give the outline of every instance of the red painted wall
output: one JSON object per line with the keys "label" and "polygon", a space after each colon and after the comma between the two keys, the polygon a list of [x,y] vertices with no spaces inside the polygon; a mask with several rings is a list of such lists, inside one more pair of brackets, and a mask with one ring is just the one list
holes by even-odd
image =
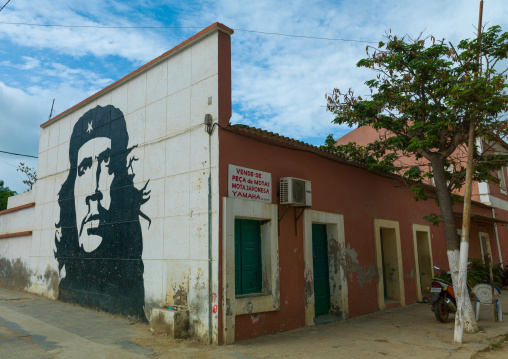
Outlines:
{"label": "red painted wall", "polygon": [[[229,164],[250,168],[271,173],[274,192],[271,203],[278,203],[277,193],[280,177],[294,177],[312,181],[312,209],[344,215],[345,244],[355,250],[361,268],[348,273],[349,316],[353,317],[378,310],[377,295],[377,279],[373,276],[361,282],[357,279],[371,266],[375,267],[374,218],[399,221],[400,231],[406,304],[415,302],[417,298],[416,281],[412,274],[415,264],[412,229],[412,224],[430,225],[422,218],[426,214],[439,212],[433,201],[419,202],[412,201],[412,195],[401,182],[371,173],[364,169],[330,160],[306,151],[285,148],[279,143],[274,145],[265,139],[256,140],[220,129],[219,175],[220,197],[228,196],[227,177]],[[298,235],[295,236],[293,209],[290,209],[280,224],[279,249],[281,299],[279,311],[236,317],[235,341],[275,332],[297,328],[305,325],[303,240],[303,229],[302,218],[298,223]],[[434,264],[443,268],[448,268],[443,227],[430,226]],[[472,223],[470,254],[479,257],[478,224]],[[473,213],[491,216],[491,209],[473,205]],[[490,234],[493,246],[495,236],[492,225],[483,225],[482,230]],[[462,205],[457,205],[455,211],[462,212]]]}
{"label": "red painted wall", "polygon": [[[218,111],[219,113],[218,126],[227,126],[232,114],[231,89],[231,40],[229,35],[219,32],[218,39],[218,93],[219,97],[218,102]],[[218,277],[219,284],[218,293],[218,298],[223,298],[222,283],[221,285],[223,260],[222,251],[222,225],[219,225],[219,245],[218,252],[219,256]],[[218,305],[218,343],[223,343],[223,337],[222,305]],[[222,224],[222,202],[219,200],[219,224]],[[218,132],[219,142],[219,150],[221,145],[222,131]],[[223,172],[224,168],[223,164],[219,161],[219,172]],[[220,131],[218,127],[215,131]],[[223,192],[221,187],[220,193]],[[222,193],[219,198],[223,197]]]}

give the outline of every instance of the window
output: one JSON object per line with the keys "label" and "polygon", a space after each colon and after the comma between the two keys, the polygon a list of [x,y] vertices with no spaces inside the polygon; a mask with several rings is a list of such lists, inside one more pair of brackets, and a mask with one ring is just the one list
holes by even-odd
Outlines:
{"label": "window", "polygon": [[[280,290],[278,244],[278,205],[259,201],[248,200],[237,198],[223,197],[223,247],[222,255],[224,259],[222,268],[224,297],[223,304],[224,321],[223,330],[223,337],[226,344],[233,343],[235,339],[235,319],[238,315],[261,313],[280,310]],[[258,259],[254,260],[247,254],[248,250],[244,247],[236,249],[236,237],[242,244],[250,241],[243,238],[244,224],[248,229],[249,224],[256,228],[251,231],[258,234],[252,237],[257,238],[257,246],[251,245],[253,258],[258,253]],[[249,272],[254,279],[251,293],[237,294],[243,292],[246,283],[249,291]],[[241,256],[247,257],[247,262],[237,262],[237,249]],[[249,263],[253,266],[244,273],[241,269]],[[237,277],[241,278],[242,284],[237,283]],[[236,236],[238,229],[241,237]],[[255,269],[258,266],[256,279]],[[235,275],[238,268],[239,276]],[[252,233],[246,229],[245,233]],[[240,224],[236,225],[239,219]]]}
{"label": "window", "polygon": [[257,293],[261,292],[262,284],[261,261],[261,226],[260,221],[256,220],[240,219],[235,219],[235,295]]}

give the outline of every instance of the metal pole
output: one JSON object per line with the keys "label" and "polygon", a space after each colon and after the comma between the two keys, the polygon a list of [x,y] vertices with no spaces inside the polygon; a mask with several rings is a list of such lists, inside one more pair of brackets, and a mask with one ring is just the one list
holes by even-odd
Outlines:
{"label": "metal pole", "polygon": [[208,302],[209,306],[208,311],[208,340],[209,344],[212,344],[212,310],[213,306],[212,299],[213,286],[212,269],[212,197],[211,174],[211,140],[212,134],[210,130],[209,137],[209,163],[208,186],[208,276],[209,295]]}
{"label": "metal pole", "polygon": [[211,162],[212,158],[211,150],[212,140],[212,136],[215,126],[219,123],[214,123],[211,115],[207,114],[205,117],[205,132],[207,132],[209,136],[209,162],[208,185],[208,341],[211,345],[213,340],[212,331],[213,327],[212,324],[214,303],[213,302],[213,282],[212,271],[213,267],[212,234],[212,178],[211,174],[212,166]]}
{"label": "metal pole", "polygon": [[49,120],[50,120],[52,116],[53,112],[54,105],[55,99],[53,99],[52,105],[49,117],[48,121]]}

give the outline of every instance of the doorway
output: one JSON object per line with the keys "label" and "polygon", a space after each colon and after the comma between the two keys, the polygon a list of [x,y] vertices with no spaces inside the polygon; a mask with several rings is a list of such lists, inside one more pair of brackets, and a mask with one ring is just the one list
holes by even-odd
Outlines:
{"label": "doorway", "polygon": [[315,316],[329,314],[330,308],[330,291],[329,274],[328,251],[328,242],[325,224],[312,224],[312,241],[313,263],[314,280]]}
{"label": "doorway", "polygon": [[400,295],[398,265],[396,242],[395,229],[391,228],[380,228],[380,233],[382,257],[383,281],[383,289],[385,301],[400,301]]}
{"label": "doorway", "polygon": [[405,306],[404,286],[399,226],[398,222],[389,220],[375,219],[374,222],[375,237],[376,259],[378,275],[378,301],[379,309],[384,310],[389,304]]}
{"label": "doorway", "polygon": [[413,236],[415,256],[415,275],[417,291],[417,297],[420,302],[423,298],[423,296],[429,295],[433,274],[433,266],[431,242],[430,229],[428,226],[413,224]]}
{"label": "doorway", "polygon": [[[347,272],[346,263],[346,252],[343,215],[306,209],[303,215],[304,246],[303,251],[305,267],[304,275],[305,323],[308,327],[337,320],[344,320],[349,317]],[[316,305],[316,294],[319,298]],[[322,240],[326,237],[326,243]],[[317,284],[314,283],[317,276]]]}
{"label": "doorway", "polygon": [[417,245],[418,259],[418,265],[421,291],[423,296],[429,294],[429,289],[431,285],[433,273],[431,261],[431,255],[429,246],[429,242],[428,233],[419,231],[417,231],[416,234]]}

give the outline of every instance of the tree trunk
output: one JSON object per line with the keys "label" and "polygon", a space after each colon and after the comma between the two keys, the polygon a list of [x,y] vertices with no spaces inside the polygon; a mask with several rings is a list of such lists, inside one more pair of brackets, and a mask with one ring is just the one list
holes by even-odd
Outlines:
{"label": "tree trunk", "polygon": [[[443,161],[437,154],[431,160],[431,165],[433,170],[436,189],[445,233],[447,248],[447,253],[452,280],[454,288],[458,288],[459,257],[460,241],[457,232],[453,210],[451,195],[448,189],[445,177],[445,171]],[[467,296],[464,301],[465,305],[464,318],[464,328],[466,332],[471,333],[479,332],[471,303]],[[464,294],[455,292],[457,301]]]}

